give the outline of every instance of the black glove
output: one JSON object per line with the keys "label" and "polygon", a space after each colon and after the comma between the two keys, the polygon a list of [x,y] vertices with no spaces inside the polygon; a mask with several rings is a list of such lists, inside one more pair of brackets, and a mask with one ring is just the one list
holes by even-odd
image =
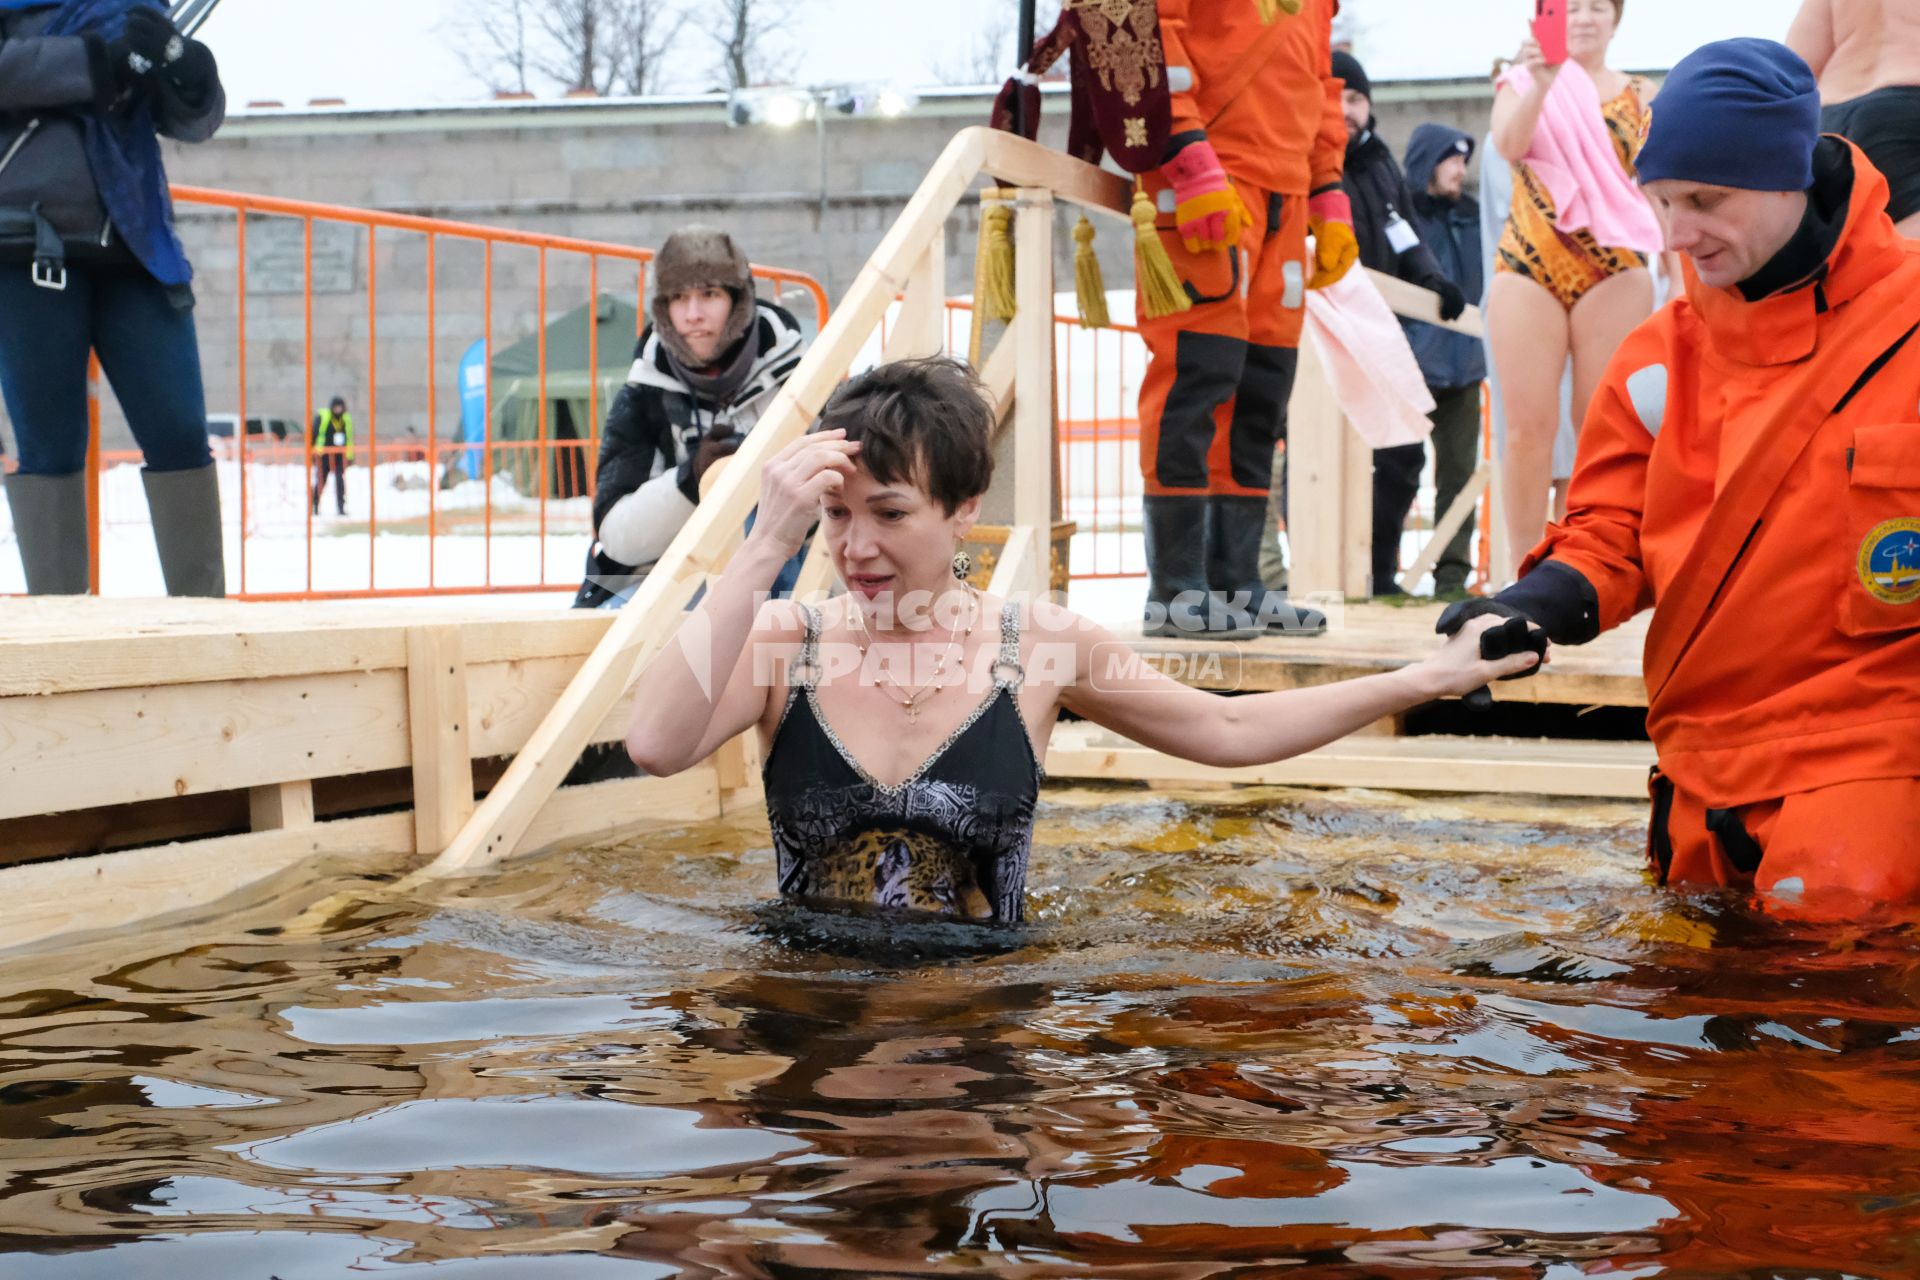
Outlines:
{"label": "black glove", "polygon": [[1445,276],[1435,276],[1424,282],[1424,286],[1439,296],[1439,308],[1442,319],[1446,321],[1453,321],[1463,314],[1467,304],[1466,298],[1459,286]]}
{"label": "black glove", "polygon": [[217,77],[217,65],[209,47],[196,40],[186,40],[182,56],[162,67],[161,85],[190,106],[197,106],[205,102]]}
{"label": "black glove", "polygon": [[[1481,634],[1481,655],[1484,660],[1494,661],[1523,652],[1531,651],[1544,658],[1549,644],[1548,633],[1526,613],[1495,598],[1478,597],[1455,602],[1445,610],[1436,624],[1436,633],[1448,637],[1455,635],[1472,619],[1490,615],[1506,619],[1502,625],[1487,630]],[[1533,676],[1537,667],[1502,678],[1510,680]]]}
{"label": "black glove", "polygon": [[[134,51],[124,34],[110,41],[102,42],[92,37],[88,38],[89,49],[98,48],[107,78],[104,88],[104,101],[109,103],[121,93],[137,89],[145,85],[153,65]],[[103,91],[96,70],[96,93]]]}
{"label": "black glove", "polygon": [[733,434],[718,436],[708,434],[702,437],[681,469],[677,483],[684,496],[698,504],[700,481],[708,469],[718,461],[735,453],[744,442],[744,436]]}
{"label": "black glove", "polygon": [[[1436,633],[1449,637],[1457,633],[1472,619],[1483,616],[1495,616],[1505,619],[1502,624],[1485,630],[1479,638],[1482,660],[1495,661],[1529,650],[1544,659],[1549,644],[1547,632],[1525,613],[1497,599],[1473,598],[1451,604],[1436,624]],[[1465,700],[1468,705],[1479,709],[1491,705],[1491,694],[1484,687],[1468,694]],[[1501,679],[1514,680],[1534,675],[1539,669],[1537,665]]]}
{"label": "black glove", "polygon": [[153,7],[141,6],[127,10],[121,34],[105,45],[106,55],[115,80],[124,89],[133,89],[149,83],[155,73],[184,57],[187,43],[166,15]]}
{"label": "black glove", "polygon": [[122,39],[134,54],[145,60],[150,69],[163,67],[179,60],[184,55],[186,41],[167,15],[158,9],[144,5],[127,10]]}

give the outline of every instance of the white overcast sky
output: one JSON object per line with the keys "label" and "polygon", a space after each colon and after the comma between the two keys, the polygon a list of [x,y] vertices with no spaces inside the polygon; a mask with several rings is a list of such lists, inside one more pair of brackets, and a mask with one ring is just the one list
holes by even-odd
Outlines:
{"label": "white overcast sky", "polygon": [[[352,106],[372,107],[469,101],[487,96],[450,50],[451,22],[467,8],[460,0],[223,0],[202,34],[218,54],[230,99],[236,106],[255,99],[279,99],[294,107],[313,97],[345,97]],[[933,83],[940,69],[966,66],[985,29],[1018,9],[1015,0],[801,0],[800,11],[787,42],[796,83],[889,82],[911,85]],[[1346,0],[1360,31],[1358,51],[1375,80],[1483,74],[1497,55],[1511,51],[1523,34],[1533,0]],[[1617,66],[1663,69],[1700,43],[1737,34],[1782,39],[1801,0],[1630,0],[1613,59]],[[670,90],[696,92],[715,82],[713,43],[697,25],[683,34],[683,74],[673,77]],[[698,12],[709,0],[684,0],[684,7]],[[1249,0],[1205,0],[1209,3],[1253,3]],[[1040,0],[1043,13],[1053,9],[1053,0]]]}

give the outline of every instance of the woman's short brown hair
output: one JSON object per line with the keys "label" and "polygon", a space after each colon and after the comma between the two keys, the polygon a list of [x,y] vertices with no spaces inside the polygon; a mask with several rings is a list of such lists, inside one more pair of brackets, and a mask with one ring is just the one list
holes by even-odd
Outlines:
{"label": "woman's short brown hair", "polygon": [[849,440],[860,443],[860,464],[882,484],[918,483],[950,516],[961,503],[985,493],[993,475],[992,439],[994,420],[983,385],[967,365],[944,356],[886,363],[849,380],[828,400],[815,430],[844,429]]}

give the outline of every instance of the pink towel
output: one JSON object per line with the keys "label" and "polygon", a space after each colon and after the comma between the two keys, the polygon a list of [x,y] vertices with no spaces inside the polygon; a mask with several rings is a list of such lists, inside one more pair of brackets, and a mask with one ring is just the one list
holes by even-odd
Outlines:
{"label": "pink towel", "polygon": [[[1564,62],[1546,96],[1538,125],[1523,162],[1536,174],[1554,199],[1557,228],[1568,233],[1585,229],[1604,247],[1633,249],[1650,256],[1664,249],[1663,233],[1644,195],[1623,169],[1602,112],[1598,91],[1591,77],[1578,63]],[[1497,82],[1524,96],[1532,88],[1533,78],[1523,66],[1515,64]]]}
{"label": "pink towel", "polygon": [[1363,269],[1356,267],[1336,284],[1307,293],[1306,326],[1335,397],[1348,419],[1367,444],[1376,449],[1421,442],[1430,435],[1433,399],[1399,321]]}

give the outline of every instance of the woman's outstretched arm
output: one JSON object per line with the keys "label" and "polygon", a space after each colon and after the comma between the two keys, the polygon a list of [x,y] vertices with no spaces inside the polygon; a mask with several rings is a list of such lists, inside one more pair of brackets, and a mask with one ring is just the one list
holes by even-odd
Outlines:
{"label": "woman's outstretched arm", "polygon": [[1480,633],[1499,622],[1495,618],[1476,619],[1421,661],[1395,671],[1310,688],[1228,697],[1183,685],[1161,672],[1128,644],[1078,615],[1066,615],[1080,658],[1073,685],[1061,694],[1064,707],[1152,749],[1222,769],[1263,764],[1302,754],[1335,741],[1379,719],[1440,698],[1463,695],[1504,676],[1533,669],[1541,661],[1531,652],[1492,662],[1479,658]]}
{"label": "woman's outstretched arm", "polygon": [[825,495],[838,491],[858,449],[836,431],[805,437],[778,453],[765,467],[759,512],[752,532],[681,627],[674,641],[664,646],[636,681],[633,717],[625,742],[630,759],[649,774],[666,776],[690,767],[759,721],[765,713],[770,683],[764,658],[792,650],[801,638],[801,614],[793,603],[766,600],[782,566],[803,546]]}

